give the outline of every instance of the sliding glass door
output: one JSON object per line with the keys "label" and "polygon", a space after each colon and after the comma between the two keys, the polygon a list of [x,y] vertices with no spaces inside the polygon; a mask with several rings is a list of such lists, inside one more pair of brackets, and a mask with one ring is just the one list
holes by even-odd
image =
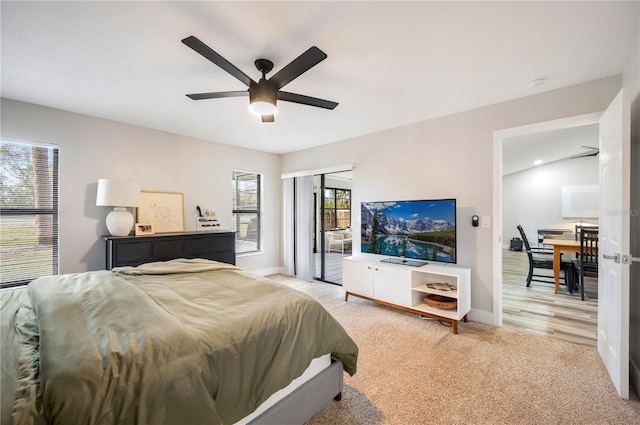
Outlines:
{"label": "sliding glass door", "polygon": [[351,188],[351,172],[314,175],[314,255],[316,265],[314,279],[336,284],[342,284],[342,258],[351,255],[352,250],[351,217],[351,201],[352,197]]}

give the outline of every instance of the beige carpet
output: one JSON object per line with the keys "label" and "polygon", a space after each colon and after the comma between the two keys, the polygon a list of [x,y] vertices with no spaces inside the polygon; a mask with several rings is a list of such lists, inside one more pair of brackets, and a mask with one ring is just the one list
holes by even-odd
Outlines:
{"label": "beige carpet", "polygon": [[331,424],[393,424],[403,425],[428,424],[640,424],[640,403],[634,393],[631,402],[619,398],[595,349],[559,341],[506,328],[497,328],[473,322],[459,323],[459,334],[453,336],[451,329],[436,321],[420,319],[416,316],[354,298],[345,303],[342,287],[317,282],[309,283],[279,275],[270,277],[310,294],[319,300],[341,323],[359,346],[358,372],[352,377],[346,375],[342,401],[331,403],[308,421],[306,425]]}

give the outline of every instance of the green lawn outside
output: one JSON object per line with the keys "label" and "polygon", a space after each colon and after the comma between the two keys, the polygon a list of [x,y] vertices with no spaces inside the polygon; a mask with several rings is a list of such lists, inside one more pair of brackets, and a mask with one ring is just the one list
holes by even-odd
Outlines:
{"label": "green lawn outside", "polygon": [[0,282],[4,283],[39,277],[53,274],[53,265],[52,258],[54,248],[50,245],[38,245],[35,222],[13,222],[3,219],[0,226]]}

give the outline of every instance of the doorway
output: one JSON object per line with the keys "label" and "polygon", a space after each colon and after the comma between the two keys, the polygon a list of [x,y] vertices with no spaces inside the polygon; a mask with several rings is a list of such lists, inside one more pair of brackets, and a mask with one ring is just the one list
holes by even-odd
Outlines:
{"label": "doorway", "polygon": [[314,208],[313,231],[313,246],[315,262],[315,270],[314,279],[342,286],[342,259],[352,253],[351,235],[352,201],[352,171],[339,172],[314,175]]}
{"label": "doorway", "polygon": [[[569,217],[562,210],[562,187],[598,184],[598,114],[587,115],[500,131],[494,136],[495,151],[500,151],[494,158],[498,174],[493,177],[498,186],[498,205],[493,204],[496,215],[494,233],[499,243],[495,246],[494,271],[500,278],[499,288],[494,286],[495,295],[494,310],[499,326],[511,327],[591,347],[597,347],[597,278],[587,279],[585,301],[581,301],[579,293],[570,294],[564,284],[557,295],[552,284],[533,281],[527,288],[528,257],[525,251],[510,251],[510,240],[520,236],[515,226],[522,224],[530,244],[535,247],[541,243],[540,230],[554,229],[567,239],[575,238],[575,225],[579,223],[598,223],[598,217]],[[534,166],[534,160],[544,160]],[[553,155],[549,156],[549,146]]]}

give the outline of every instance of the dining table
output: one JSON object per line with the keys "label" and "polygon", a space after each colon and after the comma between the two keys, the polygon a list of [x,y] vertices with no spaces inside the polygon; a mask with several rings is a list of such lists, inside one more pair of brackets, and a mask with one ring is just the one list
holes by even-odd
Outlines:
{"label": "dining table", "polygon": [[560,267],[561,263],[561,252],[577,253],[580,252],[580,241],[572,239],[571,240],[565,239],[544,239],[542,243],[544,246],[553,246],[553,268],[555,284],[555,293],[557,294],[559,290]]}

